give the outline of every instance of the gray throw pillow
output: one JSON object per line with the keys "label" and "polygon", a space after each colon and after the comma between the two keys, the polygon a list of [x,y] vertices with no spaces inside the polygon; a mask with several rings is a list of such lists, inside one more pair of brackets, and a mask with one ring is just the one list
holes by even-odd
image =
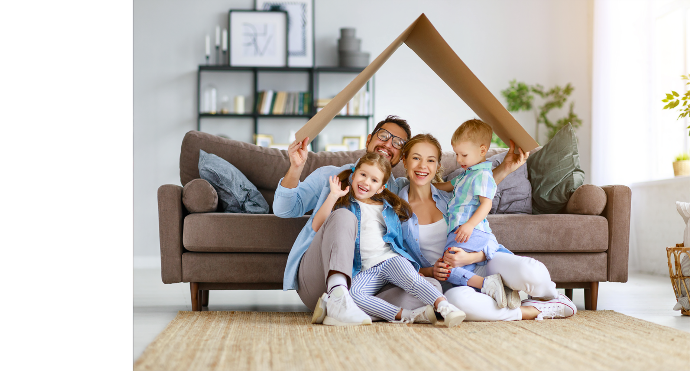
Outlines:
{"label": "gray throw pillow", "polygon": [[[489,214],[532,214],[532,189],[528,177],[528,171],[525,163],[516,170],[508,175],[498,185],[496,194],[492,201],[492,208]],[[507,151],[492,157],[486,160],[492,161],[492,169],[494,169],[502,163],[507,153]]]}
{"label": "gray throw pillow", "polygon": [[213,154],[209,154],[200,149],[199,165],[199,173],[201,178],[209,182],[217,192],[221,209],[228,213],[236,213],[269,214],[269,205],[255,186],[235,167],[225,160]]}
{"label": "gray throw pillow", "polygon": [[[527,168],[524,164],[515,171],[507,176],[503,181],[498,184],[496,194],[492,201],[492,207],[490,214],[532,214],[531,187],[528,178],[528,173]],[[492,161],[492,169],[496,168],[503,160],[508,152],[502,152],[487,159],[487,161]],[[447,176],[444,180],[449,181],[453,179],[464,172],[464,169],[458,168]]]}
{"label": "gray throw pillow", "polygon": [[576,189],[584,183],[585,172],[580,168],[577,144],[577,138],[571,125],[569,124],[564,127],[540,150],[528,158],[527,163],[529,178],[532,188],[532,196],[533,214],[552,214],[561,212],[567,204],[569,199]]}

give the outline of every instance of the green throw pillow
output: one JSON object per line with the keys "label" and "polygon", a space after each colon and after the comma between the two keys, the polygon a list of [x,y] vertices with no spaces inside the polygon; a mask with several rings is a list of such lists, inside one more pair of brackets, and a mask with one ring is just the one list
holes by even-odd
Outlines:
{"label": "green throw pillow", "polygon": [[585,172],[580,168],[577,138],[571,125],[569,124],[564,127],[540,150],[528,158],[527,165],[532,191],[532,201],[533,214],[551,214],[558,213],[563,210],[572,194],[584,183]]}

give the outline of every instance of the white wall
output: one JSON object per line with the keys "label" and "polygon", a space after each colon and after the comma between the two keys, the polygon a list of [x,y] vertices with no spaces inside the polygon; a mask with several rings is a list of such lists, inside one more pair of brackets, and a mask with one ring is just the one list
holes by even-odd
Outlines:
{"label": "white wall", "polygon": [[669,276],[666,251],[665,247],[674,247],[678,243],[682,243],[685,225],[683,220],[676,209],[676,201],[690,202],[690,175],[662,180],[631,184],[632,195],[631,234],[629,268],[630,272],[640,272]]}
{"label": "white wall", "polygon": [[[574,84],[575,111],[584,121],[578,132],[581,164],[587,174],[590,169],[591,98],[593,1],[471,1],[353,0],[345,2],[317,0],[315,10],[316,63],[319,67],[337,65],[336,41],[341,27],[356,27],[364,51],[370,52],[372,60],[423,12],[449,44],[484,84],[503,102],[500,92],[513,79],[548,86]],[[154,263],[159,252],[156,189],[164,183],[179,184],[179,150],[184,133],[196,128],[196,68],[203,60],[205,35],[214,33],[215,25],[227,25],[227,13],[230,8],[252,9],[252,0],[219,1],[142,0],[134,2],[134,256]],[[440,138],[445,150],[450,150],[449,138],[455,128],[463,121],[477,116],[404,44],[376,75],[376,122],[391,113],[409,120],[413,133],[428,132]],[[532,113],[519,113],[516,117],[529,133],[534,133],[534,119]]]}

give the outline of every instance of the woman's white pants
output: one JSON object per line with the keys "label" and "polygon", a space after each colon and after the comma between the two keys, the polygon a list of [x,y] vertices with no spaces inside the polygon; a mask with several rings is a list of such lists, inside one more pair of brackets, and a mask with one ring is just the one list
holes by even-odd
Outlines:
{"label": "woman's white pants", "polygon": [[[497,273],[501,275],[504,285],[514,290],[522,291],[533,297],[549,300],[558,296],[555,283],[551,281],[550,274],[544,264],[532,258],[498,252],[485,266],[476,267],[475,274],[486,277]],[[488,295],[478,292],[474,288],[465,286],[451,287],[448,283],[443,283],[444,293],[449,302],[466,313],[468,321],[506,321],[523,319],[520,308],[513,309],[503,308],[498,308],[495,300]]]}

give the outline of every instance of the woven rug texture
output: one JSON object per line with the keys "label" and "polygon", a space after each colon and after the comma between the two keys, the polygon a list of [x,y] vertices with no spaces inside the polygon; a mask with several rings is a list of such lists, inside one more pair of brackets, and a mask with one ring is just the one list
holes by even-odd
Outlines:
{"label": "woven rug texture", "polygon": [[485,322],[465,322],[453,329],[425,324],[396,324],[377,322],[370,326],[338,327],[310,324],[311,313],[243,312],[195,312],[181,311],[134,364],[134,370],[433,370],[685,370],[690,367],[690,333],[655,324],[611,311],[580,311],[572,318],[537,321]]}

